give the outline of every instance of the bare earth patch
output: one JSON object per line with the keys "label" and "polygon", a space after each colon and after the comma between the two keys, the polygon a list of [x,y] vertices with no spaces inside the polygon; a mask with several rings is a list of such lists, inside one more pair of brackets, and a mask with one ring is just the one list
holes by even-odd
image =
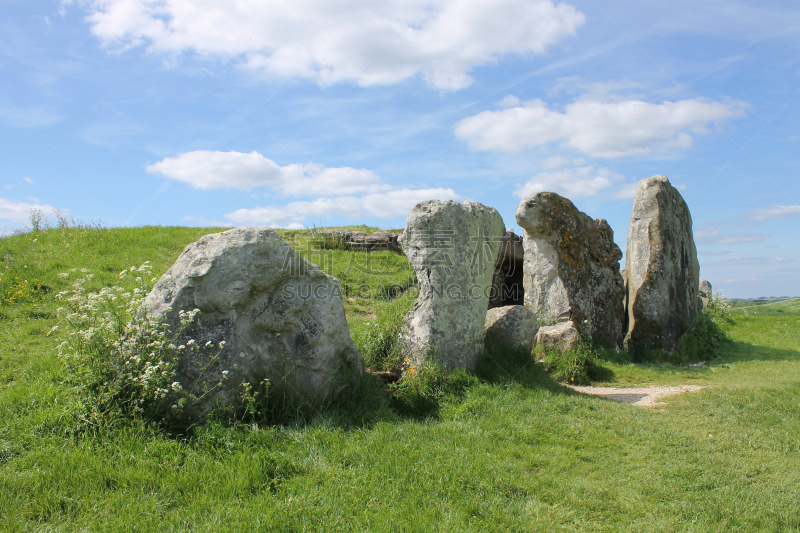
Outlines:
{"label": "bare earth patch", "polygon": [[650,407],[665,404],[659,400],[667,397],[677,395],[686,392],[695,392],[705,388],[704,386],[692,385],[668,386],[656,386],[641,388],[624,388],[584,386],[566,385],[571,389],[584,394],[602,396],[617,401],[627,403],[638,406]]}

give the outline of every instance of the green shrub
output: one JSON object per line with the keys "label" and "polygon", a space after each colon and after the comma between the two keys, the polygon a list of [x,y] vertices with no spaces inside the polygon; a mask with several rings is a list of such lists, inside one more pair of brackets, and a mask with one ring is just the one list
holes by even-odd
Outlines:
{"label": "green shrub", "polygon": [[727,314],[720,313],[719,309],[715,311],[701,311],[686,332],[680,337],[676,353],[669,357],[671,363],[680,364],[690,362],[707,361],[720,357],[722,348],[728,341],[728,337],[717,321],[731,321]]}

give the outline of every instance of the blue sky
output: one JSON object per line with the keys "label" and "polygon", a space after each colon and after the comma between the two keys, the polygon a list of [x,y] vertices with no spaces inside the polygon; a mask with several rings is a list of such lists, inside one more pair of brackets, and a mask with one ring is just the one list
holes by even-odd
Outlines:
{"label": "blue sky", "polygon": [[548,189],[565,195],[591,216],[608,220],[623,251],[636,181],[663,173],[680,189],[692,212],[702,275],[731,297],[800,295],[800,5],[795,1],[686,0],[629,2],[606,0],[555,3],[548,0],[271,0],[85,0],[32,2],[5,0],[0,5],[0,185],[0,226],[10,230],[26,223],[31,206],[52,215],[56,208],[85,220],[101,218],[109,225],[246,225],[294,227],[364,223],[386,228],[404,226],[406,212],[418,201],[432,198],[480,201],[499,210],[508,228],[516,228],[514,210],[525,193]]}

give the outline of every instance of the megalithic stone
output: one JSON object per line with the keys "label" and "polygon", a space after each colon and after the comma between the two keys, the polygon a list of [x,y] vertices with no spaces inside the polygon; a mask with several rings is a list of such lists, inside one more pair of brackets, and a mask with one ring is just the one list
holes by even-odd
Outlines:
{"label": "megalithic stone", "polygon": [[704,309],[708,306],[710,300],[713,296],[713,289],[711,283],[707,280],[701,280],[699,284],[699,296],[698,311]]}
{"label": "megalithic stone", "polygon": [[416,273],[419,290],[418,300],[403,320],[400,336],[406,372],[413,371],[427,362],[436,362],[448,369],[462,368],[473,369],[484,346],[484,328],[495,263],[505,228],[502,218],[495,209],[476,202],[459,203],[451,201],[430,200],[417,205],[408,213],[406,229],[398,240]]}
{"label": "megalithic stone", "polygon": [[623,254],[613,239],[613,231],[604,219],[593,219],[576,208],[571,201],[553,192],[541,192],[528,195],[521,202],[516,213],[516,221],[524,230],[524,282],[525,304],[545,323],[572,321],[579,332],[611,347],[621,346],[624,330],[624,284],[619,264]]}
{"label": "megalithic stone", "polygon": [[193,389],[196,395],[204,398],[202,409],[209,411],[217,403],[234,407],[242,392],[242,383],[257,383],[266,377],[273,385],[291,388],[288,392],[309,401],[323,401],[337,397],[344,387],[355,386],[363,372],[363,359],[350,337],[345,315],[340,282],[297,253],[274,230],[241,227],[203,237],[186,247],[175,263],[160,279],[145,300],[145,307],[155,316],[160,316],[174,333],[180,331],[179,312],[199,309],[200,313],[175,343],[199,347],[198,351],[186,349],[176,368],[176,379],[186,390]]}
{"label": "megalithic stone", "polygon": [[625,347],[632,352],[651,349],[673,352],[677,347],[679,337],[686,331],[696,317],[698,309],[699,265],[693,235],[691,214],[686,203],[676,188],[672,186],[666,176],[660,175],[641,180],[636,189],[627,240],[626,269],[628,331],[625,340]]}

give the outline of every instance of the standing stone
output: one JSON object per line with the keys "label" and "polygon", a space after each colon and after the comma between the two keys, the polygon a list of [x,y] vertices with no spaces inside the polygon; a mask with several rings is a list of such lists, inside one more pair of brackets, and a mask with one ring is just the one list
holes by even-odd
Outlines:
{"label": "standing stone", "polygon": [[516,220],[524,230],[524,281],[525,303],[539,317],[549,322],[572,321],[578,332],[609,346],[621,346],[624,330],[624,282],[620,272],[619,261],[623,255],[613,239],[613,231],[605,220],[592,218],[577,209],[571,201],[555,193],[541,192],[526,196],[517,209]]}
{"label": "standing stone", "polygon": [[628,330],[625,340],[625,348],[635,353],[646,348],[674,352],[680,336],[689,326],[697,315],[699,278],[699,265],[693,236],[691,214],[682,196],[669,182],[666,176],[661,175],[641,180],[636,190],[627,241],[626,268]]}
{"label": "standing stone", "polygon": [[[340,282],[291,249],[276,232],[270,229],[236,228],[217,234],[207,235],[186,247],[173,266],[161,278],[146,299],[145,306],[151,313],[162,316],[172,331],[179,331],[179,312],[199,309],[200,313],[175,343],[188,346],[178,364],[176,379],[186,391],[193,387],[196,396],[207,393],[204,404],[206,411],[217,401],[231,406],[241,394],[243,381],[255,384],[268,377],[273,387],[282,387],[306,400],[319,401],[334,398],[345,387],[354,385],[363,371],[363,361],[351,339],[345,317]],[[220,341],[226,341],[223,349],[218,348]]]}
{"label": "standing stone", "polygon": [[491,309],[487,312],[485,326],[485,337],[495,339],[509,345],[522,348],[530,352],[534,345],[539,325],[534,313],[529,309],[521,305],[511,305]]}
{"label": "standing stone", "polygon": [[505,228],[501,217],[495,209],[478,203],[430,200],[416,205],[408,215],[406,229],[398,240],[416,273],[419,289],[418,300],[404,319],[400,337],[406,368],[417,367],[428,361],[435,361],[449,369],[460,368],[473,369],[483,348],[484,327],[495,261]]}
{"label": "standing stone", "polygon": [[699,284],[699,294],[700,302],[698,305],[698,310],[704,309],[708,307],[709,300],[713,297],[713,291],[712,286],[710,282],[706,280],[701,280]]}

